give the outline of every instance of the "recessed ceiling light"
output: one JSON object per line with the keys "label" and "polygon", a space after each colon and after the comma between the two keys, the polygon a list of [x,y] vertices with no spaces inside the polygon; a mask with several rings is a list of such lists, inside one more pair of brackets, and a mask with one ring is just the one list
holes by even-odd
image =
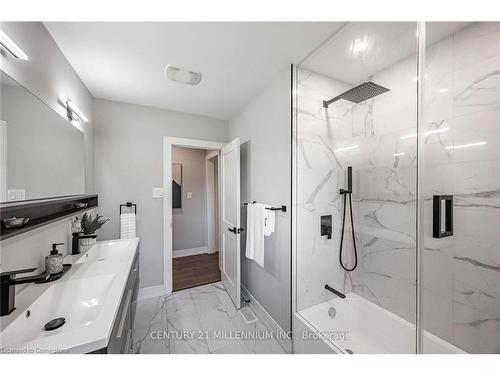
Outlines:
{"label": "recessed ceiling light", "polygon": [[354,40],[351,46],[351,51],[352,55],[356,56],[367,50],[370,44],[368,39],[367,37],[363,37]]}
{"label": "recessed ceiling light", "polygon": [[168,65],[165,70],[165,73],[168,79],[177,82],[185,84],[196,85],[200,83],[202,76],[200,72],[194,72],[182,67],[177,67],[172,65]]}

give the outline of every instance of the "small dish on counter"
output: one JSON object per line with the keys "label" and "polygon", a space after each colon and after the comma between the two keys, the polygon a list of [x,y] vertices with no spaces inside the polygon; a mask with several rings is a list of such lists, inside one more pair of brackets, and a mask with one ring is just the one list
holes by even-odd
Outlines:
{"label": "small dish on counter", "polygon": [[22,227],[28,223],[29,219],[29,217],[20,217],[22,218],[10,217],[12,218],[7,218],[2,220],[2,222],[5,227],[6,228],[10,229],[11,228],[18,228]]}

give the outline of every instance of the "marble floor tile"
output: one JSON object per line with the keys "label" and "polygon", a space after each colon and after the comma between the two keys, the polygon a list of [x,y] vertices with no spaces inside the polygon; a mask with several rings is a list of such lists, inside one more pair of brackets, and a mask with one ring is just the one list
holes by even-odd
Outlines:
{"label": "marble floor tile", "polygon": [[132,337],[132,346],[131,353],[138,354],[170,354],[170,340],[159,339],[151,332],[163,331],[166,327],[166,322],[157,322],[159,323],[154,323],[149,326],[142,327],[134,329]]}
{"label": "marble floor tile", "polygon": [[254,333],[254,337],[243,340],[243,343],[252,354],[285,354],[284,350],[278,342],[277,340],[270,336],[270,330],[260,321],[251,324],[249,330]]}
{"label": "marble floor tile", "polygon": [[225,346],[218,350],[213,353],[215,354],[250,354],[250,352],[244,344],[240,342],[234,342],[236,343],[232,343],[229,345]]}
{"label": "marble floor tile", "polygon": [[134,322],[134,329],[139,328],[148,327],[155,323],[164,322],[166,319],[166,301],[171,296],[162,296],[158,297],[143,299],[137,302],[136,314]]}
{"label": "marble floor tile", "polygon": [[251,353],[262,354],[286,353],[267,327],[258,320],[254,323],[247,324],[239,312],[234,306],[222,283],[218,282],[176,292],[168,296],[157,297],[138,301],[135,327],[133,333],[132,352],[139,354],[205,354],[209,353],[220,354],[247,354]]}
{"label": "marble floor tile", "polygon": [[[245,322],[232,303],[224,290],[219,289],[213,285],[208,285],[201,288],[193,288],[191,291],[193,297],[195,308],[200,320],[201,328],[206,335],[208,346],[212,352],[216,351],[233,343],[233,337],[236,332],[245,330]],[[224,298],[224,294],[228,299]]]}

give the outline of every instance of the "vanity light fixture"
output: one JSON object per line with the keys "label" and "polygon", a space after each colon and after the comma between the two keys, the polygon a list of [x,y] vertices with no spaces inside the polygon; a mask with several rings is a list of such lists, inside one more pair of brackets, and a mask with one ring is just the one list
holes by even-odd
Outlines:
{"label": "vanity light fixture", "polygon": [[478,146],[486,145],[488,143],[485,141],[481,141],[483,142],[478,142],[474,143],[466,144],[452,146],[448,146],[444,148],[446,149],[458,149],[471,147]]}
{"label": "vanity light fixture", "polygon": [[28,56],[11,38],[1,30],[0,31],[0,45],[16,58],[18,59],[25,60],[29,60]]}
{"label": "vanity light fixture", "polygon": [[332,151],[335,152],[339,152],[351,150],[356,149],[360,146],[357,145],[352,145],[354,146],[351,146],[340,148]]}
{"label": "vanity light fixture", "polygon": [[[425,132],[424,131],[424,136],[426,136],[444,132],[449,131],[450,129],[446,127],[447,128],[443,128],[432,130]],[[416,133],[414,134],[403,136],[399,137],[402,139],[407,139],[417,137],[417,135]]]}
{"label": "vanity light fixture", "polygon": [[72,102],[68,100],[66,103],[67,109],[67,116],[70,121],[79,121],[88,122],[88,120],[86,117],[76,105]]}

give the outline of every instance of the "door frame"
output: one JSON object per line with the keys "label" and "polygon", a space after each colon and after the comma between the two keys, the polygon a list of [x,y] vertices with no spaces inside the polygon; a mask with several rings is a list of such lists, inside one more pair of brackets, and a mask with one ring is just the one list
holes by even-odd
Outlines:
{"label": "door frame", "polygon": [[173,253],[172,232],[172,171],[169,167],[172,163],[172,147],[175,146],[190,148],[210,150],[220,150],[228,143],[222,142],[164,136],[163,139],[163,186],[164,190],[163,201],[163,259],[163,284],[166,295],[172,293],[173,285],[172,258]]}
{"label": "door frame", "polygon": [[[217,208],[219,201],[214,199],[220,188],[220,182],[217,174],[217,185],[215,188],[215,162],[219,168],[220,166],[219,150],[214,150],[205,156],[205,188],[207,196],[206,204],[207,222],[207,252],[210,254],[215,253],[211,247],[211,239],[210,228],[214,234],[213,242],[215,247],[219,250],[220,246],[217,240],[219,237],[216,232],[220,229],[217,223],[219,217],[215,214],[220,211]],[[212,192],[212,197],[213,203],[211,203],[210,198]],[[213,218],[217,216],[217,220]],[[208,177],[212,174],[211,178]],[[215,161],[212,159],[218,159]],[[211,223],[213,226],[211,229]]]}

